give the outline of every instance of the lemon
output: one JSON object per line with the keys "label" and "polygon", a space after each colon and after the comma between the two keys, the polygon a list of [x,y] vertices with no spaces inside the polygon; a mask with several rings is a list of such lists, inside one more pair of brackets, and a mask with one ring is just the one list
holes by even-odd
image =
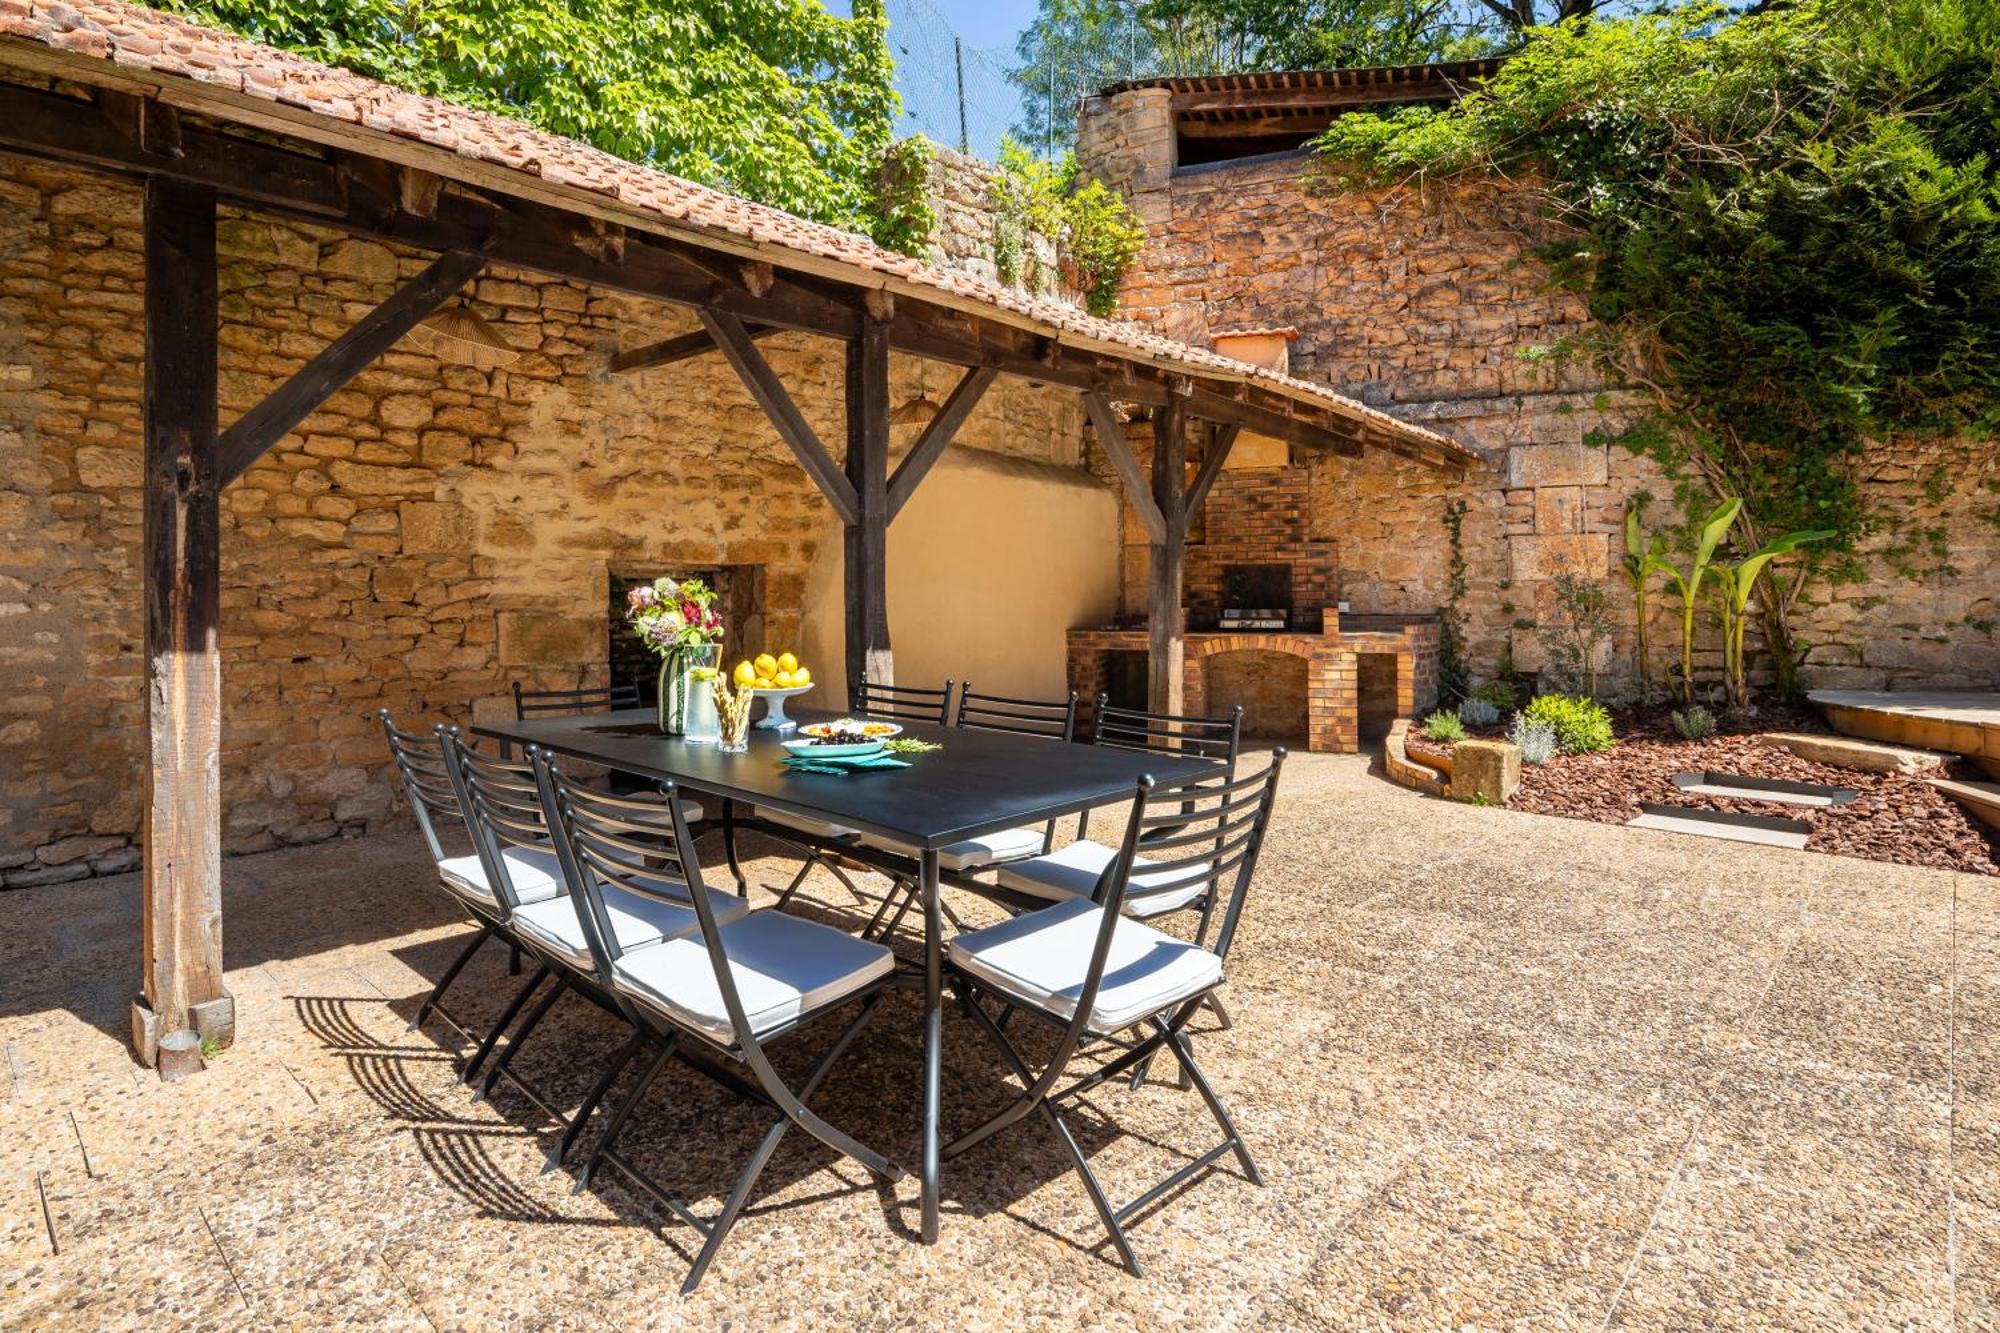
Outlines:
{"label": "lemon", "polygon": [[776,688],[773,677],[761,675],[756,678],[755,687],[759,689],[766,690]]}
{"label": "lemon", "polygon": [[794,673],[795,684],[799,687],[809,686],[812,682],[811,674],[808,668],[801,666]]}
{"label": "lemon", "polygon": [[754,685],[757,678],[757,671],[750,661],[746,660],[738,663],[732,673],[734,682],[740,687]]}
{"label": "lemon", "polygon": [[774,677],[779,667],[777,660],[766,652],[756,657],[754,663],[757,674],[761,678]]}
{"label": "lemon", "polygon": [[793,689],[797,685],[796,674],[793,670],[781,669],[775,679],[779,689]]}
{"label": "lemon", "polygon": [[799,666],[799,661],[793,653],[788,651],[779,655],[777,659],[777,665],[780,671],[787,673],[795,672]]}

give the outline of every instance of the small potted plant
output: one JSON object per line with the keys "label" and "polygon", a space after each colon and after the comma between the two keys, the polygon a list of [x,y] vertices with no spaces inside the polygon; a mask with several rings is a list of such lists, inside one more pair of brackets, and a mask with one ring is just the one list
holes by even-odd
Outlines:
{"label": "small potted plant", "polygon": [[712,743],[718,738],[713,697],[706,684],[713,679],[724,626],[713,606],[715,591],[699,578],[677,579],[664,577],[629,590],[627,620],[637,637],[662,660],[658,683],[658,724],[663,734]]}

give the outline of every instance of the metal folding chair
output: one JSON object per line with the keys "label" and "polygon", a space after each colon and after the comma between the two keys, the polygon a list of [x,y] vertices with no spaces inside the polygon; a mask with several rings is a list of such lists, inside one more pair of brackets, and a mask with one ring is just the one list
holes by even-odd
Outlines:
{"label": "metal folding chair", "polygon": [[[481,756],[448,733],[443,747],[471,832],[496,886],[496,898],[506,906],[508,935],[537,963],[536,972],[512,1000],[464,1070],[465,1082],[479,1078],[474,1100],[484,1099],[502,1078],[559,1126],[558,1140],[549,1154],[547,1170],[559,1164],[639,1044],[630,1038],[615,1052],[579,1108],[567,1113],[510,1067],[516,1057],[562,995],[576,993],[638,1030],[637,1019],[617,1002],[591,941],[556,845],[551,842],[535,772],[529,763]],[[672,885],[663,883],[659,894],[641,899],[615,893],[606,905],[613,930],[628,948],[695,931],[697,921],[683,890],[676,903]],[[680,817],[659,797],[633,800],[656,825]],[[541,995],[501,1048],[497,1043],[538,989]],[[731,920],[748,910],[733,897],[725,913]],[[633,874],[648,874],[646,866],[634,863]]]}
{"label": "metal folding chair", "polygon": [[[805,1104],[874,1013],[894,972],[890,951],[821,925],[770,911],[730,919],[721,908],[734,900],[705,886],[684,819],[670,800],[664,823],[648,805],[588,788],[562,774],[543,751],[533,755],[540,793],[565,869],[585,908],[583,919],[622,1004],[637,1017],[658,1051],[617,1107],[577,1174],[577,1189],[586,1188],[599,1164],[610,1165],[705,1238],[683,1285],[684,1294],[697,1287],[787,1130],[794,1126],[893,1182],[905,1173],[892,1162],[825,1122]],[[677,1056],[724,1086],[778,1114],[714,1217],[703,1218],[640,1171],[616,1146],[623,1128],[668,1060]],[[699,932],[633,948],[622,943],[606,907],[610,893],[658,897],[683,888],[698,920]],[[856,1003],[860,1010],[844,1023],[795,1091],[774,1068],[764,1048]],[[648,873],[634,868],[642,861],[661,868]]]}
{"label": "metal folding chair", "polygon": [[954,682],[948,679],[942,688],[917,687],[860,681],[851,683],[849,693],[849,709],[856,717],[869,717],[887,721],[910,721],[943,725],[947,721]]}
{"label": "metal folding chair", "polygon": [[[998,732],[1068,742],[1074,734],[1079,695],[1073,690],[1061,701],[1034,700],[974,693],[969,680],[959,690],[953,724],[960,729]],[[1011,828],[948,846],[939,851],[940,869],[968,876],[1001,864],[1046,854],[1052,845],[1056,821],[1050,820],[1041,828]],[[890,938],[916,901],[919,887],[914,879],[900,877],[862,933],[864,938]],[[892,853],[908,850],[863,837],[864,843]],[[963,925],[946,904],[940,904],[955,928]],[[1059,753],[1052,755],[1051,763],[1060,763]]]}
{"label": "metal folding chair", "polygon": [[[1199,781],[1161,788],[1142,778],[1116,856],[1090,897],[1077,897],[952,940],[946,962],[963,1002],[1024,1088],[1006,1108],[942,1148],[943,1158],[956,1157],[1031,1115],[1040,1113],[1069,1156],[1127,1270],[1142,1273],[1123,1227],[1130,1218],[1233,1153],[1249,1181],[1264,1183],[1247,1147],[1195,1059],[1183,1029],[1224,978],[1222,957],[1236,931],[1272,808],[1284,753],[1280,748],[1265,771],[1240,779]],[[1112,1205],[1064,1119],[1062,1106],[1098,1085],[1138,1067],[1162,1051],[1172,1055],[1224,1134],[1223,1143],[1205,1151],[1124,1206]],[[1155,931],[1123,911],[1129,899],[1180,891],[1190,882],[1203,882],[1214,895],[1227,878],[1231,885],[1215,951]],[[1037,1073],[982,1002],[986,996],[1058,1029],[1055,1050]],[[1116,1057],[1062,1087],[1073,1056],[1100,1039],[1125,1047]],[[1152,866],[1142,886],[1132,875],[1143,844]]]}
{"label": "metal folding chair", "polygon": [[491,886],[491,879],[477,850],[464,854],[447,854],[442,835],[446,829],[469,832],[443,746],[443,727],[423,734],[397,728],[387,709],[377,711],[411,809],[439,875],[442,887],[475,920],[477,931],[437,980],[408,1025],[415,1032],[435,1011],[464,1041],[479,1042],[442,1003],[443,995],[483,944],[493,938],[514,945],[505,925],[506,912]]}

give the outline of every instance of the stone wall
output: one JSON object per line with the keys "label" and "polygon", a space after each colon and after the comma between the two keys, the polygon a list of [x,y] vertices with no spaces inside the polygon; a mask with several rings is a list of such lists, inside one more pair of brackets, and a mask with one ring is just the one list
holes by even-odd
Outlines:
{"label": "stone wall", "polygon": [[[609,575],[737,567],[762,581],[766,645],[801,643],[808,569],[826,555],[823,502],[724,364],[712,357],[626,377],[605,370],[610,352],[691,328],[684,313],[501,270],[479,280],[471,302],[524,355],[495,372],[448,365],[402,344],[346,388],[223,494],[223,803],[226,849],[243,851],[361,831],[401,817],[374,712],[387,706],[403,723],[504,713],[508,682],[555,688],[603,679]],[[145,743],[141,684],[139,403],[142,384],[140,194],[128,185],[0,157],[0,604],[1,882],[23,885],[134,866]],[[425,263],[423,255],[232,213],[222,219],[222,417],[225,425]],[[1003,379],[960,433],[964,446],[1050,463],[1075,464],[1081,447],[1075,398]],[[790,334],[761,344],[835,454],[842,441],[841,357],[835,344]],[[896,359],[891,402],[948,392],[955,372]],[[839,662],[813,666],[837,681]]]}
{"label": "stone wall", "polygon": [[[1614,677],[1631,674],[1636,639],[1628,591],[1616,571],[1626,499],[1648,493],[1669,507],[1673,488],[1649,461],[1590,439],[1627,423],[1645,404],[1606,390],[1584,367],[1555,368],[1541,352],[1589,329],[1587,313],[1574,295],[1552,289],[1532,249],[1549,235],[1526,191],[1496,185],[1338,195],[1310,186],[1303,156],[1174,171],[1170,110],[1163,90],[1140,90],[1085,102],[1079,137],[1086,167],[1124,191],[1149,228],[1149,243],[1122,290],[1120,313],[1201,345],[1229,327],[1293,326],[1292,372],[1484,448],[1494,464],[1457,480],[1373,452],[1361,461],[1324,457],[1312,462],[1312,536],[1336,548],[1339,594],[1358,612],[1424,613],[1442,604],[1448,583],[1447,503],[1461,500],[1468,591],[1463,605],[1473,671],[1489,675],[1508,661],[1529,672],[1543,664],[1536,628],[1552,611],[1551,575],[1566,568],[1611,581],[1621,623],[1605,664]],[[1870,686],[1999,685],[2000,453],[1991,446],[1891,441],[1871,449],[1864,465],[1867,493],[1886,520],[1862,583],[1812,589],[1793,617],[1809,683]],[[1678,642],[1664,595],[1654,643]],[[1915,558],[1878,558],[1895,546],[1917,546]],[[1699,667],[1720,662],[1707,641]]]}

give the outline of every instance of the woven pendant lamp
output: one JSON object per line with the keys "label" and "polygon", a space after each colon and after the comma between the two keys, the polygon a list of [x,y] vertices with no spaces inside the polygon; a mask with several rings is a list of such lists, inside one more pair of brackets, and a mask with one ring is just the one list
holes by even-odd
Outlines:
{"label": "woven pendant lamp", "polygon": [[412,344],[448,363],[487,369],[503,367],[517,360],[521,354],[506,342],[485,318],[463,303],[438,310],[412,328],[407,337]]}

